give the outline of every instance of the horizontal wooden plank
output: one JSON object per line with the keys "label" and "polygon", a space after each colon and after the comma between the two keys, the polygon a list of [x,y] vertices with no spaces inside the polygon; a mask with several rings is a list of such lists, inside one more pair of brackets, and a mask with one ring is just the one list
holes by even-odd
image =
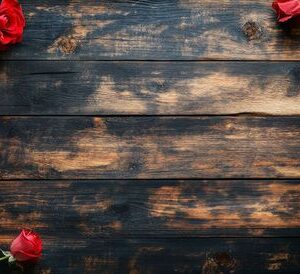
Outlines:
{"label": "horizontal wooden plank", "polygon": [[171,180],[123,181],[55,181],[0,181],[1,188],[0,199],[0,230],[3,235],[12,233],[22,227],[30,226],[51,237],[64,237],[68,240],[87,237],[91,238],[142,237],[157,237],[161,238],[180,237],[235,237],[246,236],[259,237],[298,236],[300,231],[300,180],[296,181],[237,180],[181,181]]}
{"label": "horizontal wooden plank", "polygon": [[1,54],[1,58],[8,59],[77,59],[102,60],[131,59],[140,60],[144,59],[159,60],[211,59],[260,60],[300,60],[299,27],[278,26],[275,14],[271,7],[271,1],[259,0],[193,1],[189,0],[139,1],[128,1],[72,0],[27,0],[22,2],[27,20],[27,24],[23,44],[16,47],[11,51],[5,54]]}
{"label": "horizontal wooden plank", "polygon": [[279,115],[300,115],[300,109],[300,65],[295,62],[264,63],[250,62],[163,62],[64,62],[60,61],[16,62],[1,62],[0,75],[0,114],[5,115],[39,115],[43,114],[52,115],[76,114],[93,115],[126,115],[130,114],[147,115],[225,114],[252,113]]}
{"label": "horizontal wooden plank", "polygon": [[[170,239],[148,239],[128,240],[120,239],[112,241],[104,241],[85,238],[66,241],[64,237],[52,239],[46,238],[44,256],[35,268],[29,269],[24,274],[34,274],[51,273],[62,274],[66,273],[79,274],[85,273],[90,274],[122,274],[126,273],[135,274],[172,274],[176,273],[187,274],[206,274],[237,273],[254,274],[274,273],[295,274],[299,271],[300,251],[300,239],[264,239],[260,238],[254,239]],[[4,273],[9,273],[5,268],[6,264],[0,264]],[[2,243],[4,238],[1,234],[0,239]]]}
{"label": "horizontal wooden plank", "polygon": [[248,178],[297,178],[300,174],[300,127],[299,118],[295,117],[164,117],[76,117],[12,117],[8,116],[0,118],[0,175],[1,179],[46,178],[88,179],[97,178],[121,179],[132,178]]}

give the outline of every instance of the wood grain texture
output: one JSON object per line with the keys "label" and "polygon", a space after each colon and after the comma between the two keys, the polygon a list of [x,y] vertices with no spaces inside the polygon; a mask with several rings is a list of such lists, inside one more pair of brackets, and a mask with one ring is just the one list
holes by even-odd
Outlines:
{"label": "wood grain texture", "polygon": [[7,235],[29,225],[48,237],[63,237],[67,240],[86,238],[100,238],[107,239],[119,237],[124,238],[159,237],[157,238],[192,237],[234,237],[241,236],[264,237],[298,236],[300,229],[300,181],[232,180],[215,181],[187,180],[183,181],[169,180],[126,181],[122,180],[110,181],[84,181],[1,181],[0,206],[0,229],[2,235]]}
{"label": "wood grain texture", "polygon": [[[241,239],[237,238],[229,239],[135,239],[124,239],[106,240],[83,238],[67,241],[64,237],[48,238],[44,236],[46,240],[43,260],[39,262],[36,267],[28,268],[24,274],[63,274],[67,273],[78,274],[122,274],[126,273],[133,274],[172,274],[176,273],[185,274],[213,274],[228,273],[259,274],[272,273],[295,274],[299,271],[300,252],[299,248],[300,244],[299,239],[275,239]],[[3,273],[8,273],[2,264]],[[5,240],[1,236],[0,241]],[[12,273],[21,274],[19,272]]]}
{"label": "wood grain texture", "polygon": [[117,179],[122,178],[258,178],[297,178],[300,174],[300,127],[299,118],[295,117],[161,117],[103,117],[12,117],[7,116],[0,119],[0,175],[2,179],[43,178],[53,179],[62,178],[80,178],[84,179],[99,178]]}
{"label": "wood grain texture", "polygon": [[260,62],[154,62],[78,62],[48,61],[33,62],[11,61],[0,63],[0,114],[5,115],[61,115],[66,114],[91,115],[126,115],[130,114],[147,115],[226,114],[249,113],[276,115],[300,115],[300,65],[295,62],[264,63]]}
{"label": "wood grain texture", "polygon": [[189,0],[135,1],[65,0],[27,0],[22,2],[27,19],[27,25],[23,44],[16,46],[12,51],[0,56],[4,59],[73,59],[106,60],[127,59],[141,60],[145,59],[158,60],[192,60],[196,59],[239,60],[300,60],[300,49],[299,42],[300,36],[299,27],[293,27],[278,25],[275,14],[271,7],[271,1],[259,0],[193,1]]}

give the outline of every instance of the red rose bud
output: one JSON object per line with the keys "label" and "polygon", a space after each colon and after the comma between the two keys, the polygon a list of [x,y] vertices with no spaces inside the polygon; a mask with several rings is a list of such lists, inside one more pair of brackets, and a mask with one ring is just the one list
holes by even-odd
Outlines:
{"label": "red rose bud", "polygon": [[25,26],[25,19],[20,5],[17,0],[2,0],[0,7],[0,50],[7,50],[8,46],[22,41],[23,34],[23,30]]}
{"label": "red rose bud", "polygon": [[19,262],[23,262],[27,261],[32,262],[36,261],[41,257],[42,247],[42,241],[38,234],[30,230],[22,230],[18,237],[12,242],[10,247],[10,251],[15,260]]}
{"label": "red rose bud", "polygon": [[285,22],[293,18],[300,16],[300,0],[277,0],[273,2],[272,6],[275,11],[276,11],[279,23],[280,22]]}

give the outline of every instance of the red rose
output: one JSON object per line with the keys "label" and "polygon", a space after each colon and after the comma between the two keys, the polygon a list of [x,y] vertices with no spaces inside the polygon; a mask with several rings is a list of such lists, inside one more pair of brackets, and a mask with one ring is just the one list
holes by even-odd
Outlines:
{"label": "red rose", "polygon": [[30,230],[22,230],[18,237],[12,242],[10,247],[10,251],[15,260],[19,262],[31,261],[35,261],[39,259],[41,257],[42,247],[42,243],[41,239],[38,234]]}
{"label": "red rose", "polygon": [[17,0],[2,0],[0,7],[0,50],[4,50],[8,48],[9,45],[17,43],[22,41],[23,34],[23,30],[25,25],[25,19],[20,5]]}
{"label": "red rose", "polygon": [[300,15],[300,0],[276,0],[272,5],[273,9],[277,12],[277,15],[279,22],[285,22],[292,18],[296,17]]}

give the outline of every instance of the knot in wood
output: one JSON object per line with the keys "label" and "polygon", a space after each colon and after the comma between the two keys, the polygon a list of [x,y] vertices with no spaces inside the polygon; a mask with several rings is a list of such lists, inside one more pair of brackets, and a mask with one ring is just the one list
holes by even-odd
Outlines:
{"label": "knot in wood", "polygon": [[248,40],[256,40],[260,39],[263,33],[261,26],[256,22],[252,21],[248,21],[243,25],[242,29]]}
{"label": "knot in wood", "polygon": [[202,272],[203,274],[224,273],[234,273],[236,269],[237,264],[235,259],[229,254],[225,252],[217,252],[219,253],[212,254],[207,258],[202,268]]}
{"label": "knot in wood", "polygon": [[76,49],[78,45],[78,43],[72,36],[68,36],[66,37],[62,37],[58,39],[56,45],[60,50],[62,52],[66,54],[68,54],[73,53]]}

